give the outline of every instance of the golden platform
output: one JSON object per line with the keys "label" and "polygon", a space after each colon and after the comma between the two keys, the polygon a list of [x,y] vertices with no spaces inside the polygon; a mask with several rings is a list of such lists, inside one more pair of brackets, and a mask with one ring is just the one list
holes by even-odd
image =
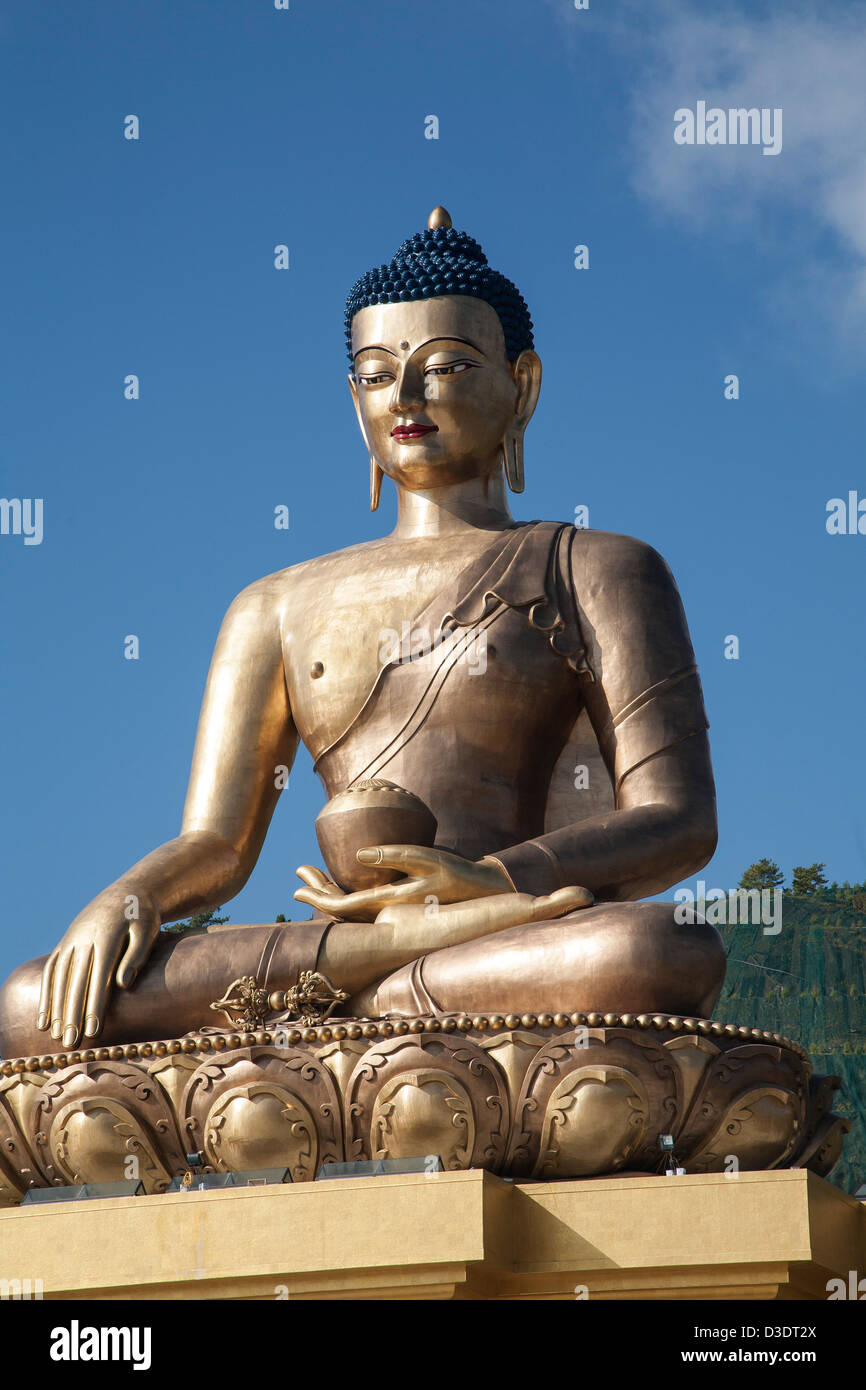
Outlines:
{"label": "golden platform", "polygon": [[681,1300],[825,1300],[828,1281],[866,1267],[866,1207],[805,1169],[736,1175],[638,1176],[516,1184],[481,1170],[375,1177],[74,1202],[0,1210],[0,1260],[8,1277],[41,1279],[44,1299],[287,1299]]}

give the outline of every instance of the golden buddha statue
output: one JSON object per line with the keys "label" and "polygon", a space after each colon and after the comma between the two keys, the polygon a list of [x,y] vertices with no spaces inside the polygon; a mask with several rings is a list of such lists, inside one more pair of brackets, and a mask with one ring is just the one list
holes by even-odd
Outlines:
{"label": "golden buddha statue", "polygon": [[[506,493],[524,489],[523,437],[538,400],[542,374],[526,306],[519,294],[440,207],[389,263],[360,279],[349,299],[350,388],[370,464],[371,507],[376,508],[384,475],[397,486],[398,519],[391,535],[290,567],[250,585],[234,600],[223,622],[207,681],[181,832],[132,866],[77,915],[50,956],[19,967],[0,994],[0,1051],[6,1057],[75,1046],[166,1037],[204,1028],[233,980],[252,979],[266,998],[298,1001],[302,980],[327,989],[345,1017],[375,1019],[466,1011],[583,1010],[710,1015],[724,976],[725,954],[718,932],[708,924],[679,925],[667,904],[642,902],[703,867],[716,847],[715,797],[701,689],[682,606],[670,570],[654,550],[627,536],[547,522],[515,523]],[[251,875],[299,741],[309,750],[330,800],[320,824],[328,872],[304,865],[296,898],[317,910],[308,922],[236,926],[172,938],[161,925],[227,903]],[[385,843],[364,838],[376,824],[388,828]],[[590,786],[575,787],[577,766],[589,769]]]}

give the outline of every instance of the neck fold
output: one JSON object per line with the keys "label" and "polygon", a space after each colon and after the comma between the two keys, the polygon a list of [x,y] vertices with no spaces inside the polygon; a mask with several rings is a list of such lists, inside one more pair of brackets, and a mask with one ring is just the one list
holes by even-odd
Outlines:
{"label": "neck fold", "polygon": [[508,506],[505,482],[501,468],[496,473],[482,478],[472,478],[464,482],[420,491],[410,491],[398,486],[398,520],[392,535],[393,539],[427,536],[440,536],[475,530],[505,530],[515,525]]}

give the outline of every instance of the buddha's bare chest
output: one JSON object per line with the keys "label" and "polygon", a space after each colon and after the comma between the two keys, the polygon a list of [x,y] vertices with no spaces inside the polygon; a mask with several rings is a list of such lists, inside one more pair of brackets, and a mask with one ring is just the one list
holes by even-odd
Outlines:
{"label": "buddha's bare chest", "polygon": [[293,716],[300,736],[314,756],[339,736],[358,712],[382,667],[414,620],[473,558],[473,549],[452,547],[434,554],[429,546],[414,554],[410,549],[392,557],[376,557],[376,563],[348,570],[323,568],[319,583],[306,584],[298,602],[289,608],[285,624],[284,659]]}

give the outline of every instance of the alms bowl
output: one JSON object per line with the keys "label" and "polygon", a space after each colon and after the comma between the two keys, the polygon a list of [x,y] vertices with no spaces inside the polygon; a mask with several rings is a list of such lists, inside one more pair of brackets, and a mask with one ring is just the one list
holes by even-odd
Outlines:
{"label": "alms bowl", "polygon": [[359,849],[392,844],[433,846],[438,825],[435,816],[419,797],[399,786],[381,779],[368,779],[351,786],[331,799],[320,812],[315,823],[317,838],[330,877],[343,891],[350,892],[384,885],[400,877],[400,870],[359,863],[356,856]]}

